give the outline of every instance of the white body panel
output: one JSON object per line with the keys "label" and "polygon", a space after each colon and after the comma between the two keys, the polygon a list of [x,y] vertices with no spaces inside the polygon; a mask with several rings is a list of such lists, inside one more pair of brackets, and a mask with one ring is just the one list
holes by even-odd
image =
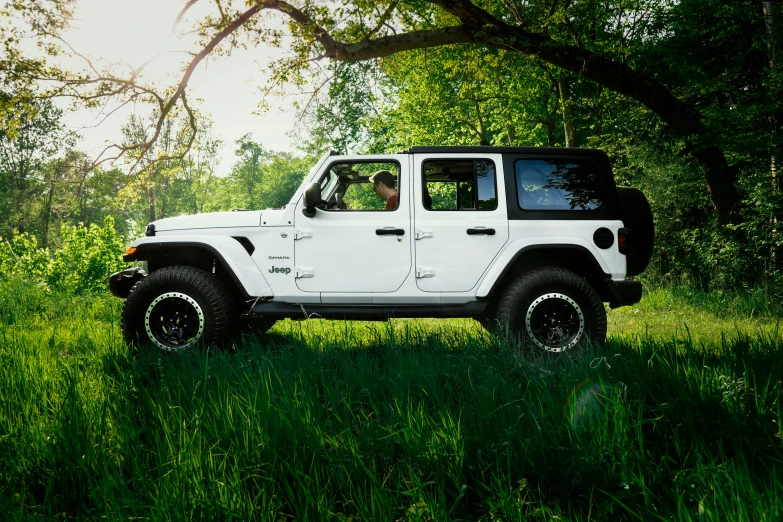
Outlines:
{"label": "white body panel", "polygon": [[582,247],[592,254],[605,274],[610,274],[613,280],[625,280],[625,256],[619,253],[616,243],[608,249],[600,249],[591,241],[584,238],[591,238],[596,228],[605,227],[617,234],[617,230],[623,227],[622,221],[511,221],[509,227],[510,234],[509,241],[487,272],[476,292],[476,297],[481,298],[486,297],[497,279],[502,275],[506,266],[516,257],[517,253],[528,247],[539,245],[572,245]]}
{"label": "white body panel", "polygon": [[[400,165],[399,180],[399,204],[396,210],[382,211],[332,211],[316,210],[315,216],[310,217],[303,215],[304,197],[297,202],[294,216],[296,228],[301,238],[295,242],[296,283],[298,288],[306,292],[312,292],[365,294],[357,296],[358,301],[370,302],[372,293],[387,293],[397,291],[412,270],[410,193],[407,157],[401,159],[394,156],[362,156],[362,160],[373,160],[381,162],[397,161]],[[376,230],[386,228],[402,230],[404,235],[377,235]],[[331,162],[327,162],[323,169],[329,168]]]}
{"label": "white body panel", "polygon": [[[249,295],[292,303],[431,305],[461,304],[487,297],[493,285],[522,249],[535,245],[577,245],[589,251],[605,273],[615,280],[624,280],[626,271],[625,256],[619,253],[616,243],[608,249],[599,249],[592,240],[596,228],[607,227],[616,235],[622,221],[562,220],[508,220],[502,154],[442,154],[438,153],[373,156],[324,156],[311,171],[285,208],[259,211],[214,213],[165,219],[155,222],[156,236],[138,239],[131,244],[195,242],[207,244],[219,252]],[[304,188],[314,182],[334,161],[395,161],[400,164],[399,208],[395,211],[316,211],[315,217],[309,218],[302,213]],[[422,204],[421,173],[422,160],[440,158],[492,159],[496,167],[498,209],[494,211],[427,211]],[[468,236],[465,230],[482,226],[495,229],[495,236]],[[376,235],[376,229],[391,227],[404,230],[404,236]],[[247,237],[255,247],[252,257],[234,237]],[[433,268],[434,277],[417,277],[417,268]],[[432,233],[432,237],[415,238],[417,230]]]}
{"label": "white body panel", "polygon": [[[503,182],[502,154],[429,154],[414,156],[414,196],[416,277],[418,288],[426,292],[465,292],[473,289],[507,240],[509,227],[505,201],[505,188]],[[429,159],[490,159],[495,164],[497,209],[491,211],[461,210],[438,211],[426,209],[422,202],[422,164]],[[467,230],[481,227],[495,230],[495,235],[468,235]]]}
{"label": "white body panel", "polygon": [[170,231],[188,229],[202,229],[225,228],[248,227],[258,227],[261,223],[262,211],[234,211],[230,212],[220,212],[191,215],[186,215],[162,219],[155,222],[155,226],[156,232]]}

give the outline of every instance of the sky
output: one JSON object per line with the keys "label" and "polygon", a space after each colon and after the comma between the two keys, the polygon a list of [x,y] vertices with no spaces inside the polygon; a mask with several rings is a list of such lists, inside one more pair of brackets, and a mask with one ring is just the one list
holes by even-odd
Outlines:
{"label": "sky", "polygon": [[[65,40],[79,53],[106,65],[111,64],[119,70],[139,67],[149,61],[142,73],[143,80],[161,85],[173,85],[179,82],[178,72],[189,57],[183,51],[196,49],[171,36],[171,26],[186,0],[79,0],[71,28],[65,35]],[[266,99],[270,107],[264,114],[253,114],[262,98],[260,88],[264,83],[263,65],[281,52],[276,49],[254,48],[249,50],[237,50],[229,56],[210,58],[201,63],[189,83],[189,100],[202,99],[194,104],[201,112],[210,114],[213,121],[213,132],[223,140],[219,173],[226,174],[235,160],[235,141],[248,132],[269,151],[295,151],[295,146],[287,135],[294,128],[295,114],[286,101],[279,98]],[[95,156],[109,143],[120,142],[120,130],[133,110],[129,106],[95,127],[100,118],[96,111],[74,110],[64,104],[67,126],[78,130],[82,138],[80,148]],[[183,24],[208,10],[213,6],[196,4]],[[79,58],[63,60],[71,67],[85,64]],[[149,107],[139,106],[138,110],[148,114]]]}

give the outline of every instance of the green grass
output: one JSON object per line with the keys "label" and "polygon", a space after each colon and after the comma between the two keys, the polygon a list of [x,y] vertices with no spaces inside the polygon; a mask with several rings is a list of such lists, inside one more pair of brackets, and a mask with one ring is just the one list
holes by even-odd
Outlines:
{"label": "green grass", "polygon": [[0,285],[0,518],[319,520],[700,520],[780,520],[783,515],[783,445],[780,435],[783,359],[776,318],[746,296],[713,296],[672,289],[653,292],[638,306],[610,312],[609,342],[565,357],[545,357],[488,337],[474,321],[399,320],[388,323],[280,322],[265,339],[246,338],[234,351],[203,350],[172,356],[144,353],[134,358],[123,343],[117,322],[122,301],[103,295],[85,298],[46,295],[42,289],[18,283]]}

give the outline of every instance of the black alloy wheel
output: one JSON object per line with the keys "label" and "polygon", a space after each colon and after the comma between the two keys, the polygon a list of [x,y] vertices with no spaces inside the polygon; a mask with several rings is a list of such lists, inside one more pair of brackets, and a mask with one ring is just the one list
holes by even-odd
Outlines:
{"label": "black alloy wheel", "polygon": [[163,350],[174,351],[191,347],[200,339],[204,331],[205,320],[203,311],[198,303],[188,295],[178,292],[166,292],[153,300],[150,304],[145,315],[145,330],[151,342]]}
{"label": "black alloy wheel", "polygon": [[231,334],[235,333],[237,316],[234,303],[223,283],[211,274],[198,268],[183,266],[174,266],[156,270],[138,282],[129,293],[123,309],[122,328],[126,343],[133,345],[151,345],[166,352],[177,352],[189,349],[200,343],[221,345],[229,341]]}
{"label": "black alloy wheel", "polygon": [[529,307],[525,316],[525,328],[528,339],[541,349],[552,352],[560,352],[575,347],[582,338],[585,328],[585,321],[584,314],[576,301],[565,294],[559,293],[547,293],[534,300]]}
{"label": "black alloy wheel", "polygon": [[510,335],[522,341],[525,345],[551,353],[559,353],[575,349],[588,338],[600,343],[605,342],[607,325],[606,314],[603,303],[592,285],[578,274],[562,268],[538,268],[523,273],[511,282],[499,299],[494,321],[501,333]]}

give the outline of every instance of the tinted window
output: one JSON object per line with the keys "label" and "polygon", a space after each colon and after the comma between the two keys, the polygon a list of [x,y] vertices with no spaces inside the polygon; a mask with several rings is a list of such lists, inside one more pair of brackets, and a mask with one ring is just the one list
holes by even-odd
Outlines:
{"label": "tinted window", "polygon": [[495,165],[491,160],[461,160],[433,160],[425,161],[422,166],[423,174],[423,206],[429,210],[495,210],[497,206],[497,195]]}
{"label": "tinted window", "polygon": [[515,161],[515,169],[519,204],[522,209],[529,210],[597,210],[603,207],[603,197],[596,165],[589,160],[575,159],[559,160],[530,159]]}

